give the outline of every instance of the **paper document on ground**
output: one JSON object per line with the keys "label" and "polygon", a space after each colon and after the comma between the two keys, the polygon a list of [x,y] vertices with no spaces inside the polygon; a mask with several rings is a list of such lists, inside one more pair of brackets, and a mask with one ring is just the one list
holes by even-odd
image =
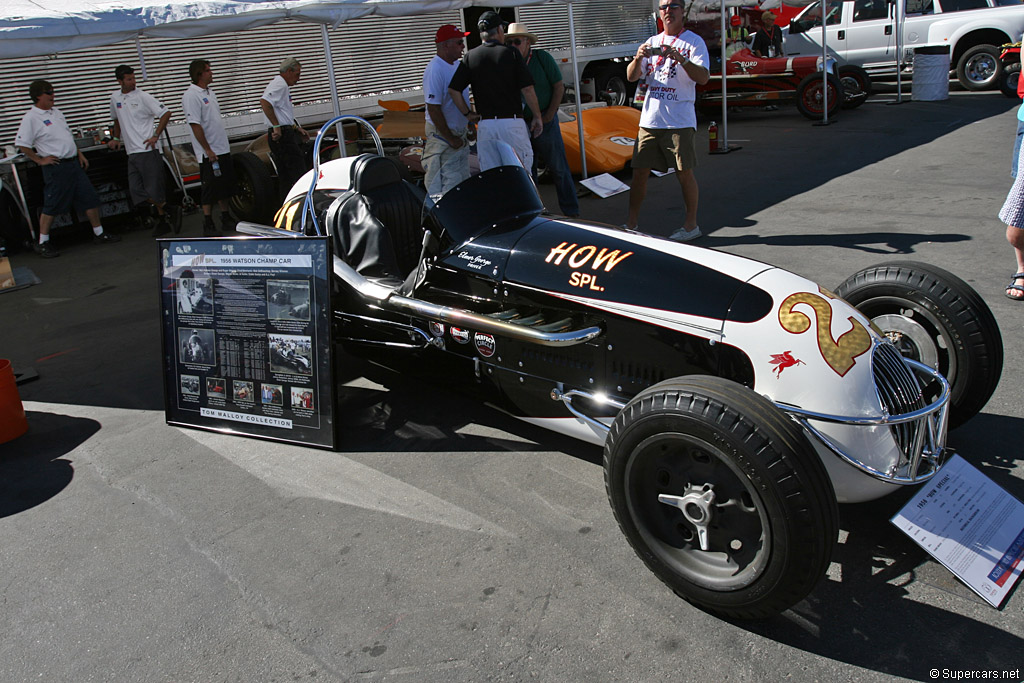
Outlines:
{"label": "paper document on ground", "polygon": [[610,174],[605,173],[600,175],[585,179],[579,182],[583,185],[602,198],[606,198],[629,190],[629,186],[620,181]]}
{"label": "paper document on ground", "polygon": [[670,168],[665,171],[661,171],[654,169],[650,170],[655,176],[660,177],[676,172],[674,168]]}
{"label": "paper document on ground", "polygon": [[959,456],[955,454],[937,475],[918,492],[891,521],[931,555],[994,607],[998,607],[1020,576],[1022,557],[1024,553],[1024,505]]}

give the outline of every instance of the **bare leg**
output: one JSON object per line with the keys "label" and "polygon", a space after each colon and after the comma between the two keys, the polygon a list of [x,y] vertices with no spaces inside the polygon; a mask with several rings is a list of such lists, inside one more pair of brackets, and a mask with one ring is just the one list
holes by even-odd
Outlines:
{"label": "bare leg", "polygon": [[645,198],[647,183],[650,173],[650,168],[633,168],[629,200],[628,217],[626,223],[627,227],[633,229],[637,228],[639,210]]}
{"label": "bare leg", "polygon": [[699,192],[698,185],[692,169],[681,171],[677,170],[676,175],[680,184],[686,208],[686,212],[683,227],[687,230],[691,230],[697,227],[697,211]]}
{"label": "bare leg", "polygon": [[[1017,227],[1008,225],[1006,235],[1008,242],[1014,247],[1017,266],[1016,273],[1024,273],[1024,228]],[[1006,293],[1008,297],[1016,299],[1024,299],[1024,293],[1017,290],[1006,289]],[[1014,279],[1014,284],[1024,286],[1024,277]]]}
{"label": "bare leg", "polygon": [[39,218],[39,230],[40,236],[44,235],[48,235],[51,226],[54,219],[54,216],[42,213]]}
{"label": "bare leg", "polygon": [[92,227],[96,228],[101,226],[101,222],[100,215],[98,206],[85,211],[86,215]]}

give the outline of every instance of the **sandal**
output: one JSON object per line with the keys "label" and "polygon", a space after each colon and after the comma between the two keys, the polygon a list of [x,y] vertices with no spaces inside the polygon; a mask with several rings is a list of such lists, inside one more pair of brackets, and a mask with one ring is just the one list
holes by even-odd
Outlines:
{"label": "sandal", "polygon": [[[1010,299],[1019,302],[1024,300],[1024,286],[1016,284],[1017,279],[1024,279],[1024,272],[1019,272],[1014,274],[1009,285],[1006,286],[1005,296]],[[1020,296],[1014,296],[1010,294],[1010,290],[1020,292]]]}

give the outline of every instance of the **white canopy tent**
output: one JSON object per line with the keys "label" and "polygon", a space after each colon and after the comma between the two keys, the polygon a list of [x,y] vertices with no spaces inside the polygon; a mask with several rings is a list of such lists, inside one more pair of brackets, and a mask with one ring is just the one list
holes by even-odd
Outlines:
{"label": "white canopy tent", "polygon": [[[238,31],[288,20],[321,24],[335,115],[341,113],[327,29],[364,16],[397,17],[451,11],[473,6],[500,8],[553,3],[567,5],[570,25],[570,36],[574,36],[572,0],[256,0],[244,1],[222,0],[170,0],[160,3],[151,1],[136,7],[119,0],[7,0],[0,8],[0,59],[50,54],[117,43],[146,36],[164,38],[187,38]],[[579,70],[576,63],[575,43],[572,39],[572,56],[577,112],[580,108]],[[577,115],[584,178],[586,173],[582,118]],[[145,74],[144,54],[139,46],[139,58]]]}

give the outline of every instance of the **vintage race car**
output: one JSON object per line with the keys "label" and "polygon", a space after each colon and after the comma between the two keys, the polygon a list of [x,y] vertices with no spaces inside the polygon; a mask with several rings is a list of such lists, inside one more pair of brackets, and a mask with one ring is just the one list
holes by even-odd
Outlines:
{"label": "vintage race car", "polygon": [[[586,160],[588,174],[614,173],[623,169],[632,159],[633,148],[640,124],[640,110],[625,106],[583,108],[580,115],[583,123]],[[579,128],[574,114],[565,114],[558,119],[570,171],[575,174],[583,173],[580,161]]]}
{"label": "vintage race car", "polygon": [[628,541],[651,570],[684,599],[722,615],[757,619],[784,610],[809,595],[828,566],[838,531],[838,503],[871,500],[933,477],[951,454],[945,445],[947,427],[967,420],[983,407],[999,381],[1003,345],[991,311],[967,284],[948,272],[920,263],[891,263],[861,270],[832,291],[769,264],[609,226],[547,215],[525,170],[511,163],[473,176],[429,206],[389,158],[363,155],[324,163],[297,183],[272,226],[239,225],[242,231],[271,236],[329,235],[333,250],[333,311],[336,340],[350,351],[400,369],[441,373],[447,386],[462,386],[524,421],[603,446],[605,481],[611,507]]}
{"label": "vintage race car", "polygon": [[[825,89],[820,56],[762,58],[745,48],[730,56],[726,63],[726,98],[728,106],[758,106],[794,102],[802,115],[813,120],[822,119],[824,111]],[[872,87],[870,79],[863,69],[854,65],[838,66],[831,59],[826,62],[828,90],[828,113],[830,118],[841,108],[852,109],[863,103],[870,96]],[[706,84],[697,87],[697,106],[703,110],[711,110],[722,105],[722,76],[719,68]]]}

